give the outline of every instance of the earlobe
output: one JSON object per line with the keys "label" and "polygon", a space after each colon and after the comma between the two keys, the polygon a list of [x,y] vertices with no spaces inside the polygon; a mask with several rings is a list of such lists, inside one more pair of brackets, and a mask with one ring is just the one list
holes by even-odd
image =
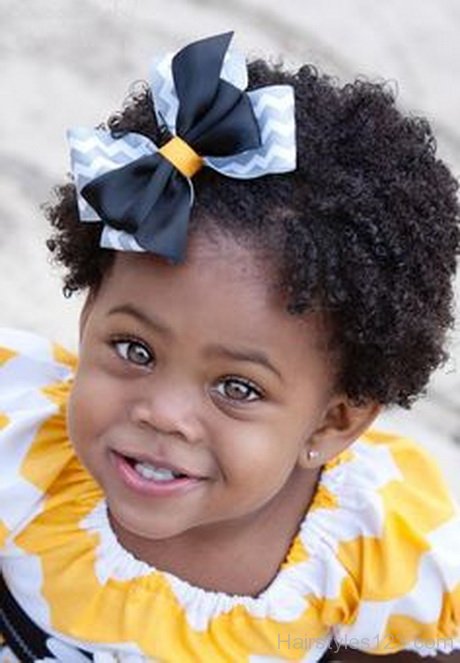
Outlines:
{"label": "earlobe", "polygon": [[382,406],[374,402],[358,405],[351,403],[347,396],[334,398],[323,418],[320,426],[306,441],[299,458],[299,464],[306,469],[312,469],[320,467],[342,452],[356,440],[370,426],[381,410]]}

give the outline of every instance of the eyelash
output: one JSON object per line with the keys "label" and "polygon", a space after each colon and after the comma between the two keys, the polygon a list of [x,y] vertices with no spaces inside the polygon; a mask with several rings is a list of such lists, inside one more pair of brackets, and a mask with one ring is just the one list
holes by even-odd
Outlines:
{"label": "eyelash", "polygon": [[[248,403],[261,400],[263,399],[263,393],[261,389],[256,386],[253,382],[234,376],[226,376],[219,381],[217,388],[212,389],[218,393],[219,397],[230,400],[233,403]],[[150,365],[154,359],[154,355],[145,343],[135,339],[119,338],[110,340],[110,344],[116,353],[122,360],[133,364],[136,366],[145,367]],[[228,385],[230,383],[236,384],[247,389],[256,398],[244,399],[230,399],[219,391],[218,387],[224,385]],[[144,363],[133,361],[129,358],[129,352],[130,346],[139,346],[148,356],[148,360]],[[120,346],[126,346],[126,355],[120,350]]]}
{"label": "eyelash", "polygon": [[[219,386],[231,383],[236,384],[242,386],[246,389],[253,394],[255,394],[256,398],[246,399],[228,399],[235,403],[241,403],[239,402],[247,403],[262,400],[263,396],[262,391],[251,382],[238,377],[232,376],[227,376],[220,381]],[[214,390],[216,390],[220,397],[227,399],[228,397],[218,391],[218,387]]]}
{"label": "eyelash", "polygon": [[[136,339],[130,338],[131,339],[123,338],[111,339],[110,344],[113,348],[118,356],[125,361],[141,367],[146,366],[153,361],[153,354],[150,350],[146,344],[141,342]],[[149,361],[145,363],[139,363],[131,360],[128,355],[129,347],[132,346],[137,346],[141,348],[146,352],[149,357]],[[126,346],[127,351],[126,356],[120,351],[120,346]]]}

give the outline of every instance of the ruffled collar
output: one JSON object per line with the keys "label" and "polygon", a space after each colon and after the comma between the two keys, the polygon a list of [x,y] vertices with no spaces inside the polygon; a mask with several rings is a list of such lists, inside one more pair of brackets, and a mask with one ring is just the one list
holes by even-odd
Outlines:
{"label": "ruffled collar", "polygon": [[[325,509],[335,509],[339,505],[336,495],[343,476],[342,466],[354,457],[349,450],[327,463],[323,468],[315,493],[275,577],[265,589],[255,597],[246,595],[225,593],[201,588],[171,573],[157,568],[139,559],[121,544],[112,528],[105,499],[101,498],[93,510],[81,520],[80,526],[88,532],[97,536],[99,541],[96,567],[99,580],[103,584],[112,579],[123,581],[132,580],[160,574],[167,579],[178,595],[186,597],[187,603],[208,605],[208,616],[229,610],[238,605],[243,605],[253,610],[258,606],[270,601],[273,594],[279,601],[281,591],[291,602],[291,617],[295,603],[293,593],[299,598],[298,584],[292,581],[300,565],[310,559],[314,553],[324,554],[324,541],[318,521],[317,514]],[[305,604],[302,598],[301,604],[303,609]]]}

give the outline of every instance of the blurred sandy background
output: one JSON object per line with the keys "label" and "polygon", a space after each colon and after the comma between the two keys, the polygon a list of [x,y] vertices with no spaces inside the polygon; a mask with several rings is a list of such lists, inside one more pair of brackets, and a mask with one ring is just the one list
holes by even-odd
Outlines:
{"label": "blurred sandy background", "polygon": [[[234,0],[226,3],[215,0],[0,0],[0,53],[2,89],[0,151],[1,164],[0,195],[1,234],[0,244],[2,325],[17,326],[37,331],[76,349],[76,322],[81,301],[61,297],[59,275],[48,267],[44,240],[48,232],[39,207],[56,183],[62,181],[69,167],[65,131],[73,125],[94,126],[120,106],[132,80],[147,78],[151,55],[166,50],[175,50],[193,39],[232,29],[236,31],[234,43],[250,56],[268,55],[293,67],[307,60],[345,81],[358,75],[397,82],[401,107],[429,117],[438,135],[439,154],[460,176],[460,3],[456,0],[387,0],[383,3],[376,0]],[[459,326],[451,338],[452,359],[434,378],[428,394],[410,413],[392,411],[383,418],[382,425],[411,433],[429,447],[441,462],[453,487],[460,498],[460,333]]]}

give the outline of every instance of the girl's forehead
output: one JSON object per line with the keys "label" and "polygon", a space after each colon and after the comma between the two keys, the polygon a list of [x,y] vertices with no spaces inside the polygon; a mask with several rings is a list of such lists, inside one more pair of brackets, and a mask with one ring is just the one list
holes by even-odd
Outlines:
{"label": "girl's forehead", "polygon": [[186,259],[182,264],[172,264],[154,254],[123,252],[117,254],[114,267],[108,280],[108,284],[111,290],[115,288],[120,290],[141,288],[146,298],[151,293],[154,297],[166,293],[175,293],[180,299],[186,292],[188,297],[194,296],[215,302],[216,297],[233,299],[235,304],[241,302],[242,307],[248,301],[270,304],[282,312],[281,300],[277,303],[275,293],[275,279],[267,256],[238,244],[234,239],[221,236],[210,239],[200,236],[193,236],[189,244]]}
{"label": "girl's forehead", "polygon": [[217,338],[227,341],[265,345],[283,353],[287,346],[293,343],[299,356],[303,349],[315,347],[324,349],[324,321],[318,313],[295,317],[287,312],[285,303],[275,285],[275,280],[269,261],[263,259],[262,255],[226,237],[208,239],[195,236],[190,243],[186,260],[177,266],[151,254],[118,253],[112,270],[103,283],[98,297],[100,313],[107,314],[110,310],[136,307],[146,315],[161,321],[175,336]]}

